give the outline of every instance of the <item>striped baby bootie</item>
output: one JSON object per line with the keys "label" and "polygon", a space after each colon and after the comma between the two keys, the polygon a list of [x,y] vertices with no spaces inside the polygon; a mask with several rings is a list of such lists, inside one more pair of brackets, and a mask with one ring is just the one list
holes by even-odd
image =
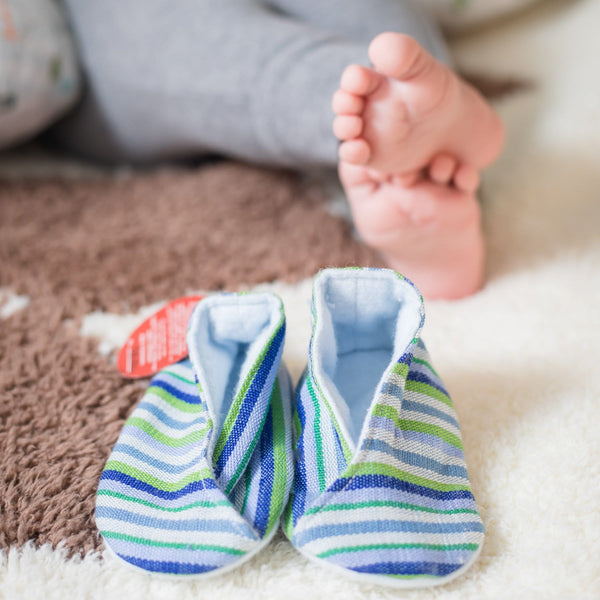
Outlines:
{"label": "striped baby bootie", "polygon": [[365,581],[398,587],[419,587],[441,584],[465,571],[478,555],[485,533],[469,483],[457,416],[444,385],[434,370],[420,335],[424,319],[423,299],[412,283],[388,269],[327,269],[316,276],[313,298],[313,326],[308,365],[298,388],[295,413],[295,479],[284,519],[284,531],[295,546],[307,557]]}
{"label": "striped baby bootie", "polygon": [[250,294],[220,294],[200,300],[190,319],[187,337],[190,358],[159,371],[125,425],[103,471],[98,487],[95,518],[107,548],[123,561],[147,571],[170,575],[203,575],[223,572],[242,563],[268,543],[277,526],[288,496],[293,475],[291,439],[291,383],[281,359],[286,327],[281,299],[269,293]]}

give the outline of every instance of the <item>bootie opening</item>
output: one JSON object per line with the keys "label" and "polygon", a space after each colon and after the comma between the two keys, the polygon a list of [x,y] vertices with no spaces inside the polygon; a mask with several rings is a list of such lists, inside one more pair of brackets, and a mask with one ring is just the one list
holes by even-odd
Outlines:
{"label": "bootie opening", "polygon": [[221,295],[207,298],[201,301],[192,318],[188,340],[189,349],[205,399],[213,416],[216,438],[234,400],[256,360],[270,338],[281,324],[283,317],[281,300],[272,294],[233,294],[225,296]]}
{"label": "bootie opening", "polygon": [[342,269],[325,271],[319,276],[315,286],[315,307],[317,318],[317,329],[315,333],[315,346],[318,350],[315,364],[316,374],[324,383],[335,400],[350,437],[355,445],[358,441],[365,417],[383,375],[402,354],[419,328],[422,320],[421,297],[412,285],[391,270],[360,270]]}

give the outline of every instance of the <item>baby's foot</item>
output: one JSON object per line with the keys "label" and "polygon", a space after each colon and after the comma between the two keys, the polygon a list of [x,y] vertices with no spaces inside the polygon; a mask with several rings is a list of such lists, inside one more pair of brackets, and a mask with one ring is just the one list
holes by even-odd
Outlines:
{"label": "baby's foot", "polygon": [[483,282],[484,248],[480,220],[480,208],[475,196],[479,181],[478,170],[490,164],[499,154],[503,141],[503,126],[491,108],[479,94],[449,69],[434,59],[410,37],[387,32],[374,39],[368,51],[375,69],[351,65],[343,74],[340,88],[333,97],[333,108],[337,115],[334,124],[335,135],[341,140],[339,173],[352,209],[356,228],[367,243],[381,252],[389,265],[412,279],[428,298],[459,298],[477,291]]}
{"label": "baby's foot", "polygon": [[417,171],[431,164],[434,157],[441,154],[448,154],[462,163],[480,170],[492,163],[499,153],[503,142],[503,127],[498,117],[477,91],[425,51],[414,39],[402,34],[385,33],[375,37],[368,50],[374,69],[351,64],[343,74],[340,88],[333,97],[333,108],[337,116],[334,122],[334,132],[342,142],[339,149],[340,160],[351,164],[368,166],[382,172],[400,174]]}
{"label": "baby's foot", "polygon": [[[480,223],[480,208],[474,193],[478,183],[477,172],[468,168],[455,170],[455,160],[446,156],[437,158],[427,172],[402,175],[386,175],[368,168],[340,162],[339,173],[352,210],[356,228],[366,243],[380,251],[388,265],[413,280],[427,298],[457,299],[475,292],[482,286],[484,265],[484,247]],[[432,172],[436,171],[437,182],[433,180]]]}

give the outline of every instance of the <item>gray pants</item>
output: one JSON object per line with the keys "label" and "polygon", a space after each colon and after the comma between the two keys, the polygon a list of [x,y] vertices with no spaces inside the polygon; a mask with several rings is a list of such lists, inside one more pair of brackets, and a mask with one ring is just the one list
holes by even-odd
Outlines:
{"label": "gray pants", "polygon": [[413,0],[207,0],[103,0],[95,2],[64,0],[80,51],[87,87],[83,100],[73,112],[54,129],[54,136],[68,148],[101,160],[142,163],[168,159],[191,158],[207,154],[221,154],[257,163],[298,167],[337,163],[337,141],[332,133],[331,97],[338,85],[342,71],[350,63],[368,64],[367,49],[372,37],[384,31],[408,32],[441,61],[450,61],[445,44],[436,27]]}

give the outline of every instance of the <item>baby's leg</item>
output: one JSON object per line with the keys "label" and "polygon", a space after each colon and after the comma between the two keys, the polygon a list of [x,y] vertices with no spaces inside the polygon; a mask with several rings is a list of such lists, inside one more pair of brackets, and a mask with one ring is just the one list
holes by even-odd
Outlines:
{"label": "baby's leg", "polygon": [[254,0],[228,0],[220,3],[195,0],[103,0],[99,2],[66,1],[88,78],[87,95],[77,110],[56,129],[56,135],[70,148],[106,160],[142,162],[192,157],[207,153],[219,153],[254,162],[301,168],[310,164],[337,165],[337,142],[331,132],[331,98],[344,68],[351,62],[368,64],[367,43],[352,41],[283,15]]}
{"label": "baby's leg", "polygon": [[438,60],[448,65],[453,64],[448,48],[441,32],[435,21],[430,18],[418,0],[267,0],[269,4],[289,15],[326,30],[338,33],[349,39],[363,42],[367,45],[379,34],[388,30],[409,35]]}
{"label": "baby's leg", "polygon": [[478,181],[477,169],[492,163],[502,144],[502,128],[490,107],[466,84],[410,37],[397,34],[378,36],[371,45],[372,70],[363,66],[368,63],[366,44],[271,11],[255,0],[230,0],[218,3],[189,0],[105,0],[93,4],[67,0],[88,77],[88,95],[76,113],[64,122],[58,133],[72,148],[109,160],[122,159],[139,162],[220,153],[256,162],[300,168],[310,165],[336,165],[338,145],[331,133],[331,96],[336,114],[335,133],[342,140],[339,170],[359,232],[368,243],[382,252],[390,265],[414,279],[427,296],[458,297],[475,291],[482,281],[483,250],[478,207],[474,194]]}
{"label": "baby's leg", "polygon": [[[479,180],[478,170],[494,161],[502,144],[501,125],[491,109],[480,96],[450,70],[451,61],[441,33],[420,7],[410,0],[329,0],[270,0],[274,5],[292,15],[362,41],[371,42],[370,56],[374,69],[351,65],[343,74],[340,88],[333,97],[333,106],[338,116],[334,122],[334,132],[341,139],[339,173],[352,209],[355,224],[363,239],[382,253],[389,265],[414,279],[428,297],[460,297],[474,291],[482,284],[484,249],[480,223],[480,208],[475,196]],[[392,30],[398,33],[380,34]]]}

